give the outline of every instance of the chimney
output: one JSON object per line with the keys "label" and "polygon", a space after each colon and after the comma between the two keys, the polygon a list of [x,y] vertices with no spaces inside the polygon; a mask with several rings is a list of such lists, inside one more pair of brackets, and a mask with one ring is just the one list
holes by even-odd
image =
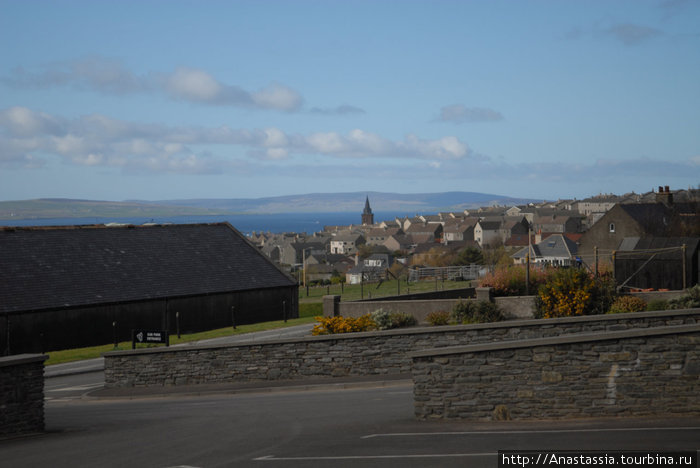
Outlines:
{"label": "chimney", "polygon": [[669,186],[659,186],[659,190],[656,196],[656,201],[659,203],[663,203],[666,205],[673,205],[673,197],[671,192]]}

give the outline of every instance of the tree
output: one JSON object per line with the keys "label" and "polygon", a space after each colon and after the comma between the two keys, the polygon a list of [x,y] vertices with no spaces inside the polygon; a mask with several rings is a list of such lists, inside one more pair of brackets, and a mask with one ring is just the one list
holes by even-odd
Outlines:
{"label": "tree", "polygon": [[463,265],[478,264],[483,264],[484,258],[482,252],[478,247],[472,246],[468,246],[460,251],[455,259],[453,264],[459,266]]}

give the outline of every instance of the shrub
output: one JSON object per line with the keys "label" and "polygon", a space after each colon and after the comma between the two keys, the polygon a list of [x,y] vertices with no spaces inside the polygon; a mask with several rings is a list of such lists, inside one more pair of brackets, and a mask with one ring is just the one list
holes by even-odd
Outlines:
{"label": "shrub", "polygon": [[584,270],[572,268],[565,268],[555,270],[545,284],[539,287],[536,303],[538,310],[537,317],[542,318],[548,318],[587,315],[607,312],[615,294],[614,279],[604,276],[596,279]]}
{"label": "shrub", "polygon": [[647,305],[647,311],[660,311],[668,309],[669,307],[668,301],[663,299],[652,299]]}
{"label": "shrub", "polygon": [[399,312],[386,312],[380,309],[370,314],[371,319],[375,322],[377,329],[382,330],[390,329],[413,326],[417,323],[415,318],[411,315]]}
{"label": "shrub", "polygon": [[[514,265],[507,267],[498,269],[493,272],[487,274],[480,282],[480,287],[491,287],[495,296],[519,296],[526,295],[527,291],[526,283],[527,273],[527,265]],[[530,293],[534,294],[540,285],[545,283],[550,275],[550,270],[546,269],[535,268],[531,266],[530,271]]]}
{"label": "shrub", "polygon": [[376,324],[369,315],[369,313],[357,318],[337,316],[333,317],[314,317],[318,323],[312,330],[312,335],[316,336],[321,335],[347,333],[368,331],[376,329]]}
{"label": "shrub", "polygon": [[647,307],[647,303],[643,299],[633,296],[620,296],[612,304],[608,313],[613,314],[619,313],[638,312],[644,311]]}
{"label": "shrub", "polygon": [[451,317],[454,322],[463,324],[472,323],[483,323],[503,321],[505,317],[496,304],[488,301],[459,301],[453,308]]}
{"label": "shrub", "polygon": [[448,325],[450,321],[450,314],[445,311],[435,311],[427,315],[426,319],[428,323],[434,326]]}
{"label": "shrub", "polygon": [[700,285],[696,285],[688,289],[686,294],[677,299],[671,300],[669,302],[669,309],[677,309],[696,308],[700,307]]}

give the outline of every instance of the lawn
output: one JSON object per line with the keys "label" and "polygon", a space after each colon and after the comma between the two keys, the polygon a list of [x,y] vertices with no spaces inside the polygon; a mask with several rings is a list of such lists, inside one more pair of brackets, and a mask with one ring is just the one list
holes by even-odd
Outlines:
{"label": "lawn", "polygon": [[324,295],[341,295],[341,301],[350,301],[400,295],[456,289],[469,288],[472,282],[466,281],[425,281],[407,283],[404,278],[398,285],[396,280],[385,281],[380,283],[368,283],[361,285],[357,284],[353,285],[346,284],[341,286],[340,284],[325,286],[309,287],[308,296],[305,288],[300,287],[299,292],[300,304],[321,302]]}
{"label": "lawn", "polygon": [[[391,296],[433,291],[466,288],[470,286],[470,282],[460,281],[430,281],[414,282],[407,284],[404,279],[399,286],[395,280],[378,283],[371,283],[360,285],[338,285],[310,287],[308,297],[305,288],[299,288],[299,318],[285,321],[276,321],[245,325],[239,325],[235,330],[231,327],[189,334],[183,334],[180,339],[175,335],[170,335],[170,345],[176,344],[255,332],[304,324],[314,322],[314,317],[322,315],[322,297],[329,294],[341,296],[341,301],[348,301]],[[100,357],[103,353],[115,350],[124,350],[131,349],[131,341],[122,342],[115,348],[113,343],[97,346],[67,350],[51,351],[47,353],[49,357],[45,365],[51,365]]]}
{"label": "lawn", "polygon": [[[322,314],[322,303],[314,304],[308,304],[300,305],[300,318],[291,319],[286,322],[282,320],[237,326],[235,330],[231,327],[188,334],[182,334],[179,339],[176,334],[170,336],[170,345],[236,335],[281,328],[310,323],[314,323],[314,317]],[[65,350],[51,351],[47,353],[49,357],[44,364],[51,365],[101,357],[103,353],[116,350],[126,350],[131,349],[132,345],[131,341],[119,342],[118,347],[114,348],[114,343],[97,346]]]}

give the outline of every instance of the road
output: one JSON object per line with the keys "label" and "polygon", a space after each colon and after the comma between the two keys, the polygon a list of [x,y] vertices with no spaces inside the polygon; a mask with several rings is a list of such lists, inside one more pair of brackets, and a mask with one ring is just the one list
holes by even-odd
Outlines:
{"label": "road", "polygon": [[129,400],[78,399],[48,401],[46,405],[47,434],[0,442],[0,464],[17,468],[42,466],[63,467],[225,467],[430,467],[496,467],[498,450],[548,449],[593,450],[697,450],[700,446],[700,419],[616,419],[605,421],[522,423],[474,423],[414,420],[411,382],[401,381],[388,386],[340,390],[296,391],[212,395],[196,397],[164,397]]}
{"label": "road", "polygon": [[98,371],[46,378],[46,434],[0,441],[0,466],[23,467],[157,467],[275,467],[497,467],[498,450],[700,450],[700,418],[591,420],[570,422],[468,422],[416,421],[413,417],[412,383],[405,380],[378,383],[366,382],[350,389],[321,387],[312,390],[287,387],[240,393],[223,393],[201,396],[165,395],[134,399],[109,399],[92,397],[102,385],[102,373]]}

